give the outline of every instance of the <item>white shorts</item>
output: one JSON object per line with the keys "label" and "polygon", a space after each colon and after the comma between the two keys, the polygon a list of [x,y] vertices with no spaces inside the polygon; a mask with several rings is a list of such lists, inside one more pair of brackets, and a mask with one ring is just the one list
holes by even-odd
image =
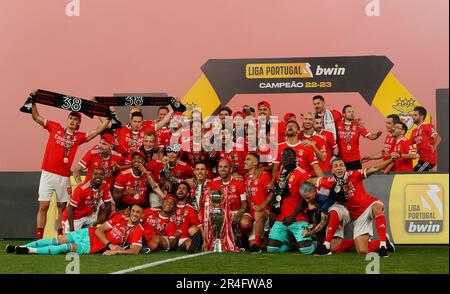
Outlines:
{"label": "white shorts", "polygon": [[333,210],[337,212],[338,216],[339,216],[340,224],[334,235],[334,237],[336,237],[344,239],[344,228],[346,225],[351,223],[351,218],[348,209],[344,206],[341,204],[335,203],[329,208],[329,212]]}
{"label": "white shorts", "polygon": [[165,236],[162,236],[162,238],[166,240],[167,245],[167,249],[163,251],[168,252],[170,249],[170,244],[169,237]]}
{"label": "white shorts", "polygon": [[355,239],[360,236],[365,234],[369,234],[372,238],[373,234],[373,221],[372,206],[375,204],[384,204],[380,201],[374,201],[353,223],[354,226],[353,231],[353,239]]}
{"label": "white shorts", "polygon": [[43,170],[41,174],[39,188],[39,196],[38,201],[50,201],[54,191],[56,194],[56,199],[58,203],[69,202],[72,194],[70,179],[69,177],[65,177],[52,173]]}
{"label": "white shorts", "polygon": [[186,240],[191,239],[189,238],[180,238],[178,242],[178,247],[181,247]]}
{"label": "white shorts", "polygon": [[[86,216],[79,219],[74,220],[74,231],[80,230],[80,229],[94,226],[95,222],[95,216],[93,215],[89,215],[91,216]],[[62,222],[63,232],[65,234],[69,233],[70,232],[70,228],[68,220]]]}

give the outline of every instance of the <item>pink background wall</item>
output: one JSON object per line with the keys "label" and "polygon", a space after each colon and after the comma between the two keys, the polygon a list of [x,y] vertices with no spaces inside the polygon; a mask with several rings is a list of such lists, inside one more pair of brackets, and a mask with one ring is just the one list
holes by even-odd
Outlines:
{"label": "pink background wall", "polygon": [[[406,88],[434,115],[435,88],[448,88],[448,44],[449,0],[380,0],[380,17],[367,17],[364,9],[369,0],[319,0],[311,1],[289,0],[276,1],[264,0],[198,0],[194,1],[106,0],[81,0],[81,17],[67,17],[64,9],[69,0],[0,0],[0,90],[2,102],[0,113],[2,135],[0,171],[39,171],[48,134],[26,115],[18,111],[31,89],[40,88],[78,96],[109,95],[115,92],[147,92],[164,91],[179,98],[185,94],[201,74],[200,67],[209,58],[305,57],[322,56],[387,55],[395,65],[393,72]],[[340,108],[347,102],[353,103],[358,113],[366,118],[368,129],[384,129],[379,112],[367,106],[358,94],[327,94],[328,106]],[[285,108],[280,104],[274,106],[274,114],[282,114],[295,106],[296,112],[312,110],[310,96],[289,94],[281,98],[287,100]],[[41,115],[54,120],[64,122],[68,112],[40,106]],[[254,104],[260,97],[236,96],[229,105],[240,108],[247,97]],[[382,147],[382,138],[374,144],[362,144],[368,154]],[[84,117],[82,129],[87,130],[96,126],[97,121]],[[79,149],[77,160],[93,144]],[[295,98],[306,98],[308,102],[300,103]],[[275,97],[263,97],[274,101]]]}

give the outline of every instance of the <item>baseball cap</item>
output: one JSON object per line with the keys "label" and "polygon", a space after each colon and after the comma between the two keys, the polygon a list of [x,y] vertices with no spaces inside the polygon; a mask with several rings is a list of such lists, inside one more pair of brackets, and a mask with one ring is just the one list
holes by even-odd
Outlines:
{"label": "baseball cap", "polygon": [[109,134],[103,134],[101,137],[106,143],[113,144],[115,143],[115,139],[113,135]]}
{"label": "baseball cap", "polygon": [[289,112],[285,114],[283,118],[285,120],[283,121],[288,121],[292,116],[296,116],[295,117],[297,116],[293,113]]}
{"label": "baseball cap", "polygon": [[264,106],[268,108],[271,108],[270,102],[269,104],[268,102],[264,100],[258,103],[258,108],[261,108],[259,107]]}

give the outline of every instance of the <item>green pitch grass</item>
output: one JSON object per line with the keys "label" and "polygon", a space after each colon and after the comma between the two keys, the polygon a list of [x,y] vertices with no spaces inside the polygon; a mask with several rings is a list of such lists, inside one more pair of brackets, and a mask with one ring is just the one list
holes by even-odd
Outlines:
{"label": "green pitch grass", "polygon": [[[354,252],[335,254],[328,256],[306,256],[293,252],[281,254],[253,253],[235,253],[209,254],[163,264],[137,271],[131,272],[138,274],[166,273],[187,274],[300,274],[306,273],[323,274],[364,274],[369,261],[365,261],[365,256],[359,256]],[[449,247],[444,245],[403,246],[397,246],[397,252],[390,254],[389,258],[382,258],[380,262],[380,274],[449,274]],[[53,256],[24,255],[6,254],[4,250],[6,244],[23,245],[24,241],[0,241],[0,274],[29,274],[33,273],[46,274],[64,274],[68,262],[65,255]],[[97,274],[110,273],[149,263],[187,255],[181,252],[156,252],[149,255],[129,256],[104,256],[100,255],[80,256],[80,273],[85,274]]]}

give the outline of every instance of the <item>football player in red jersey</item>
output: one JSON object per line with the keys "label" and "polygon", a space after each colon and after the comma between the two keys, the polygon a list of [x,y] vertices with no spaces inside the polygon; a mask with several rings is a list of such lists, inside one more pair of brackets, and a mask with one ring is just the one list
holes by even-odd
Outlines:
{"label": "football player in red jersey", "polygon": [[197,211],[202,205],[204,192],[209,181],[207,177],[208,170],[206,162],[199,161],[195,164],[194,173],[194,177],[186,180],[186,182],[190,185],[191,189],[190,195],[191,197],[191,201],[188,200],[188,203],[191,203]]}
{"label": "football player in red jersey", "polygon": [[398,115],[395,114],[391,114],[386,117],[385,124],[387,133],[382,151],[372,155],[362,157],[361,162],[362,163],[369,162],[367,161],[374,160],[383,159],[383,161],[387,160],[390,158],[390,154],[395,144],[395,138],[391,135],[394,131],[394,127],[396,123],[400,122],[400,119]]}
{"label": "football player in red jersey", "polygon": [[49,136],[42,165],[42,172],[39,187],[39,208],[37,216],[37,239],[42,239],[47,218],[47,213],[53,192],[56,192],[57,202],[57,210],[58,234],[62,234],[61,216],[71,196],[70,171],[77,150],[80,145],[86,143],[99,134],[107,127],[110,122],[110,118],[104,120],[97,128],[86,133],[78,131],[81,123],[81,114],[78,112],[71,112],[68,117],[65,128],[58,123],[46,119],[40,115],[35,102],[33,100],[32,105],[32,119],[49,132]]}
{"label": "football player in red jersey", "polygon": [[279,174],[275,194],[275,208],[279,207],[280,211],[278,216],[270,231],[267,247],[267,252],[274,253],[285,252],[291,250],[290,241],[290,232],[294,235],[300,253],[305,254],[313,254],[318,242],[312,241],[311,236],[303,236],[302,233],[305,230],[309,230],[309,224],[307,216],[304,212],[299,209],[302,198],[299,191],[301,184],[309,178],[309,174],[300,167],[296,167],[296,156],[295,151],[291,148],[285,148],[282,154],[282,161],[283,167]]}
{"label": "football player in red jersey", "polygon": [[[224,244],[224,251],[234,251],[238,250],[235,243],[236,237],[242,236],[241,240],[245,240],[251,232],[252,220],[251,216],[247,213],[248,209],[248,204],[244,184],[243,182],[238,181],[231,176],[232,172],[231,162],[226,159],[221,159],[218,164],[218,172],[220,176],[211,181],[207,185],[207,190],[210,191],[220,190],[223,197],[221,208],[223,205],[224,215],[224,225],[227,229],[222,229],[221,238],[227,244]],[[209,246],[212,237],[206,232],[212,232],[210,225],[209,212],[206,207],[209,205],[209,197],[210,193],[207,193],[203,202],[200,213],[206,236],[204,236],[206,250],[210,250]]]}
{"label": "football player in red jersey", "polygon": [[310,146],[312,147],[317,158],[319,167],[325,162],[327,158],[326,149],[326,142],[323,137],[316,134],[313,127],[314,125],[314,115],[310,112],[302,114],[303,124],[303,130],[299,132],[299,138],[304,146]]}
{"label": "football player in red jersey", "polygon": [[326,156],[325,161],[319,161],[319,167],[323,170],[321,171],[327,172],[331,171],[330,162],[333,157],[338,155],[339,149],[337,144],[334,138],[333,133],[323,128],[323,121],[321,117],[315,117],[313,126],[315,135],[321,137],[325,142],[325,152]]}
{"label": "football player in red jersey", "polygon": [[417,158],[417,155],[411,143],[411,141],[406,138],[405,135],[408,130],[407,126],[403,122],[399,122],[395,124],[394,130],[392,134],[396,141],[391,153],[390,156],[397,157],[399,158],[393,164],[389,165],[386,169],[388,171],[401,172],[413,172],[413,160]]}
{"label": "football player in red jersey", "polygon": [[175,235],[178,240],[178,248],[188,251],[189,253],[193,253],[197,250],[201,243],[202,237],[200,229],[200,222],[198,213],[196,209],[189,204],[187,202],[190,197],[190,193],[191,189],[190,185],[186,182],[181,182],[178,186],[176,191],[176,195],[178,202],[175,211],[172,215],[172,221],[176,224],[178,229],[180,233]]}
{"label": "football player in red jersey", "polygon": [[[389,252],[394,248],[387,237],[386,230],[386,219],[384,213],[384,204],[376,198],[369,195],[366,191],[363,185],[363,180],[386,167],[398,158],[393,156],[388,160],[369,168],[357,170],[347,171],[344,161],[340,158],[335,158],[331,161],[333,176],[309,179],[308,181],[315,184],[318,189],[329,190],[334,187],[337,190],[344,189],[344,194],[346,199],[345,203],[354,226],[353,233],[354,244],[358,253],[365,254],[379,247],[379,255],[383,257],[387,257]],[[329,250],[331,241],[339,227],[347,224],[344,222],[344,216],[335,211],[330,211],[328,225],[324,245]],[[369,241],[373,233],[373,221],[375,226],[380,240],[373,241]]]}
{"label": "football player in red jersey", "polygon": [[424,122],[427,116],[427,112],[425,108],[420,106],[414,107],[413,118],[414,122],[417,126],[417,128],[413,130],[410,139],[412,143],[416,145],[417,152],[419,155],[419,159],[418,164],[414,167],[414,171],[419,172],[430,171],[437,163],[437,148],[442,139],[440,135],[437,132],[432,124],[426,123]]}
{"label": "football player in red jersey", "polygon": [[287,148],[290,148],[294,150],[296,154],[297,165],[310,174],[315,174],[321,176],[323,175],[323,171],[320,168],[318,164],[318,160],[312,147],[310,146],[304,146],[300,140],[299,141],[298,135],[300,128],[296,121],[289,121],[286,126],[286,141],[278,145],[277,153],[274,161],[272,173],[272,177],[271,182],[274,183],[277,175],[280,170],[280,163],[283,150]]}
{"label": "football player in red jersey", "polygon": [[102,255],[134,255],[139,253],[142,246],[142,239],[144,230],[140,222],[144,209],[139,204],[134,204],[131,208],[129,217],[120,214],[116,214],[103,224],[96,228],[94,227],[86,228],[63,235],[60,235],[56,238],[48,238],[35,241],[22,246],[7,245],[6,249],[7,253],[26,254],[53,255],[71,252],[75,252],[79,254],[92,254],[106,250]]}
{"label": "football player in red jersey", "polygon": [[338,141],[337,140],[336,123],[340,120],[342,119],[342,115],[339,111],[326,109],[324,96],[319,95],[315,95],[312,99],[316,116],[321,118],[324,126],[324,129],[332,133],[333,135],[334,140]]}
{"label": "football player in red jersey", "polygon": [[100,139],[99,144],[87,152],[80,161],[77,166],[73,169],[72,173],[77,184],[81,184],[81,170],[87,170],[87,174],[85,180],[89,180],[90,179],[94,168],[102,168],[105,172],[104,180],[108,183],[110,188],[113,187],[115,179],[115,173],[121,170],[125,163],[125,158],[117,152],[113,150],[115,139],[113,135],[109,134],[103,134]]}
{"label": "football player in red jersey", "polygon": [[[91,172],[92,176],[83,183],[75,188],[74,193],[69,204],[63,213],[62,218],[63,226],[65,234],[72,231],[81,229],[82,228],[104,223],[111,210],[111,202],[112,198],[109,186],[104,180],[105,171],[101,168],[94,168]],[[105,208],[99,214],[100,206],[104,203]]]}
{"label": "football player in red jersey", "polygon": [[176,249],[178,240],[177,236],[179,237],[181,233],[181,229],[178,228],[171,217],[176,208],[177,200],[173,195],[166,195],[163,200],[161,209],[151,208],[146,209],[144,213],[143,228],[144,226],[144,236],[148,245],[149,250],[147,250],[143,253],[149,253],[152,251],[156,251],[160,250],[167,251]]}
{"label": "football player in red jersey", "polygon": [[[285,135],[286,131],[286,124],[282,121],[274,122],[271,117],[272,112],[271,111],[271,105],[266,101],[262,101],[257,104],[258,118],[265,118],[266,122],[266,133],[267,137],[270,137],[269,134],[271,131],[271,127],[275,127],[277,130],[277,138],[274,139],[278,141],[272,143],[280,143],[285,141],[286,139]],[[259,120],[257,120],[257,125],[259,122]]]}
{"label": "football player in red jersey", "polygon": [[338,136],[337,140],[339,147],[340,154],[345,163],[348,170],[356,170],[362,168],[361,161],[359,146],[360,136],[362,136],[371,140],[376,140],[381,136],[382,132],[371,133],[366,129],[361,126],[361,122],[355,120],[353,107],[350,105],[345,105],[343,109],[343,119],[337,122],[336,121],[337,136]]}
{"label": "football player in red jersey", "polygon": [[[146,164],[146,168],[151,171],[153,175],[155,180],[163,180],[165,187],[167,191],[172,192],[172,185],[177,184],[185,180],[194,176],[193,168],[186,163],[180,160],[180,153],[181,149],[179,144],[174,143],[167,146],[164,150],[163,156],[162,160],[154,160]],[[163,175],[161,179],[160,175]]]}
{"label": "football player in red jersey", "polygon": [[140,203],[143,205],[148,205],[147,192],[149,185],[161,199],[165,195],[159,188],[155,182],[151,174],[144,166],[145,160],[145,156],[142,151],[134,151],[132,154],[132,168],[120,172],[117,177],[115,182],[113,196],[115,202],[122,201],[129,204]]}
{"label": "football player in red jersey", "polygon": [[261,247],[261,242],[264,232],[264,227],[269,217],[269,210],[270,198],[267,186],[270,182],[271,176],[270,172],[262,172],[259,167],[259,154],[251,152],[246,156],[244,168],[248,171],[245,177],[245,184],[249,205],[250,213],[254,221],[252,233],[249,238],[250,244],[250,252],[259,252]]}

